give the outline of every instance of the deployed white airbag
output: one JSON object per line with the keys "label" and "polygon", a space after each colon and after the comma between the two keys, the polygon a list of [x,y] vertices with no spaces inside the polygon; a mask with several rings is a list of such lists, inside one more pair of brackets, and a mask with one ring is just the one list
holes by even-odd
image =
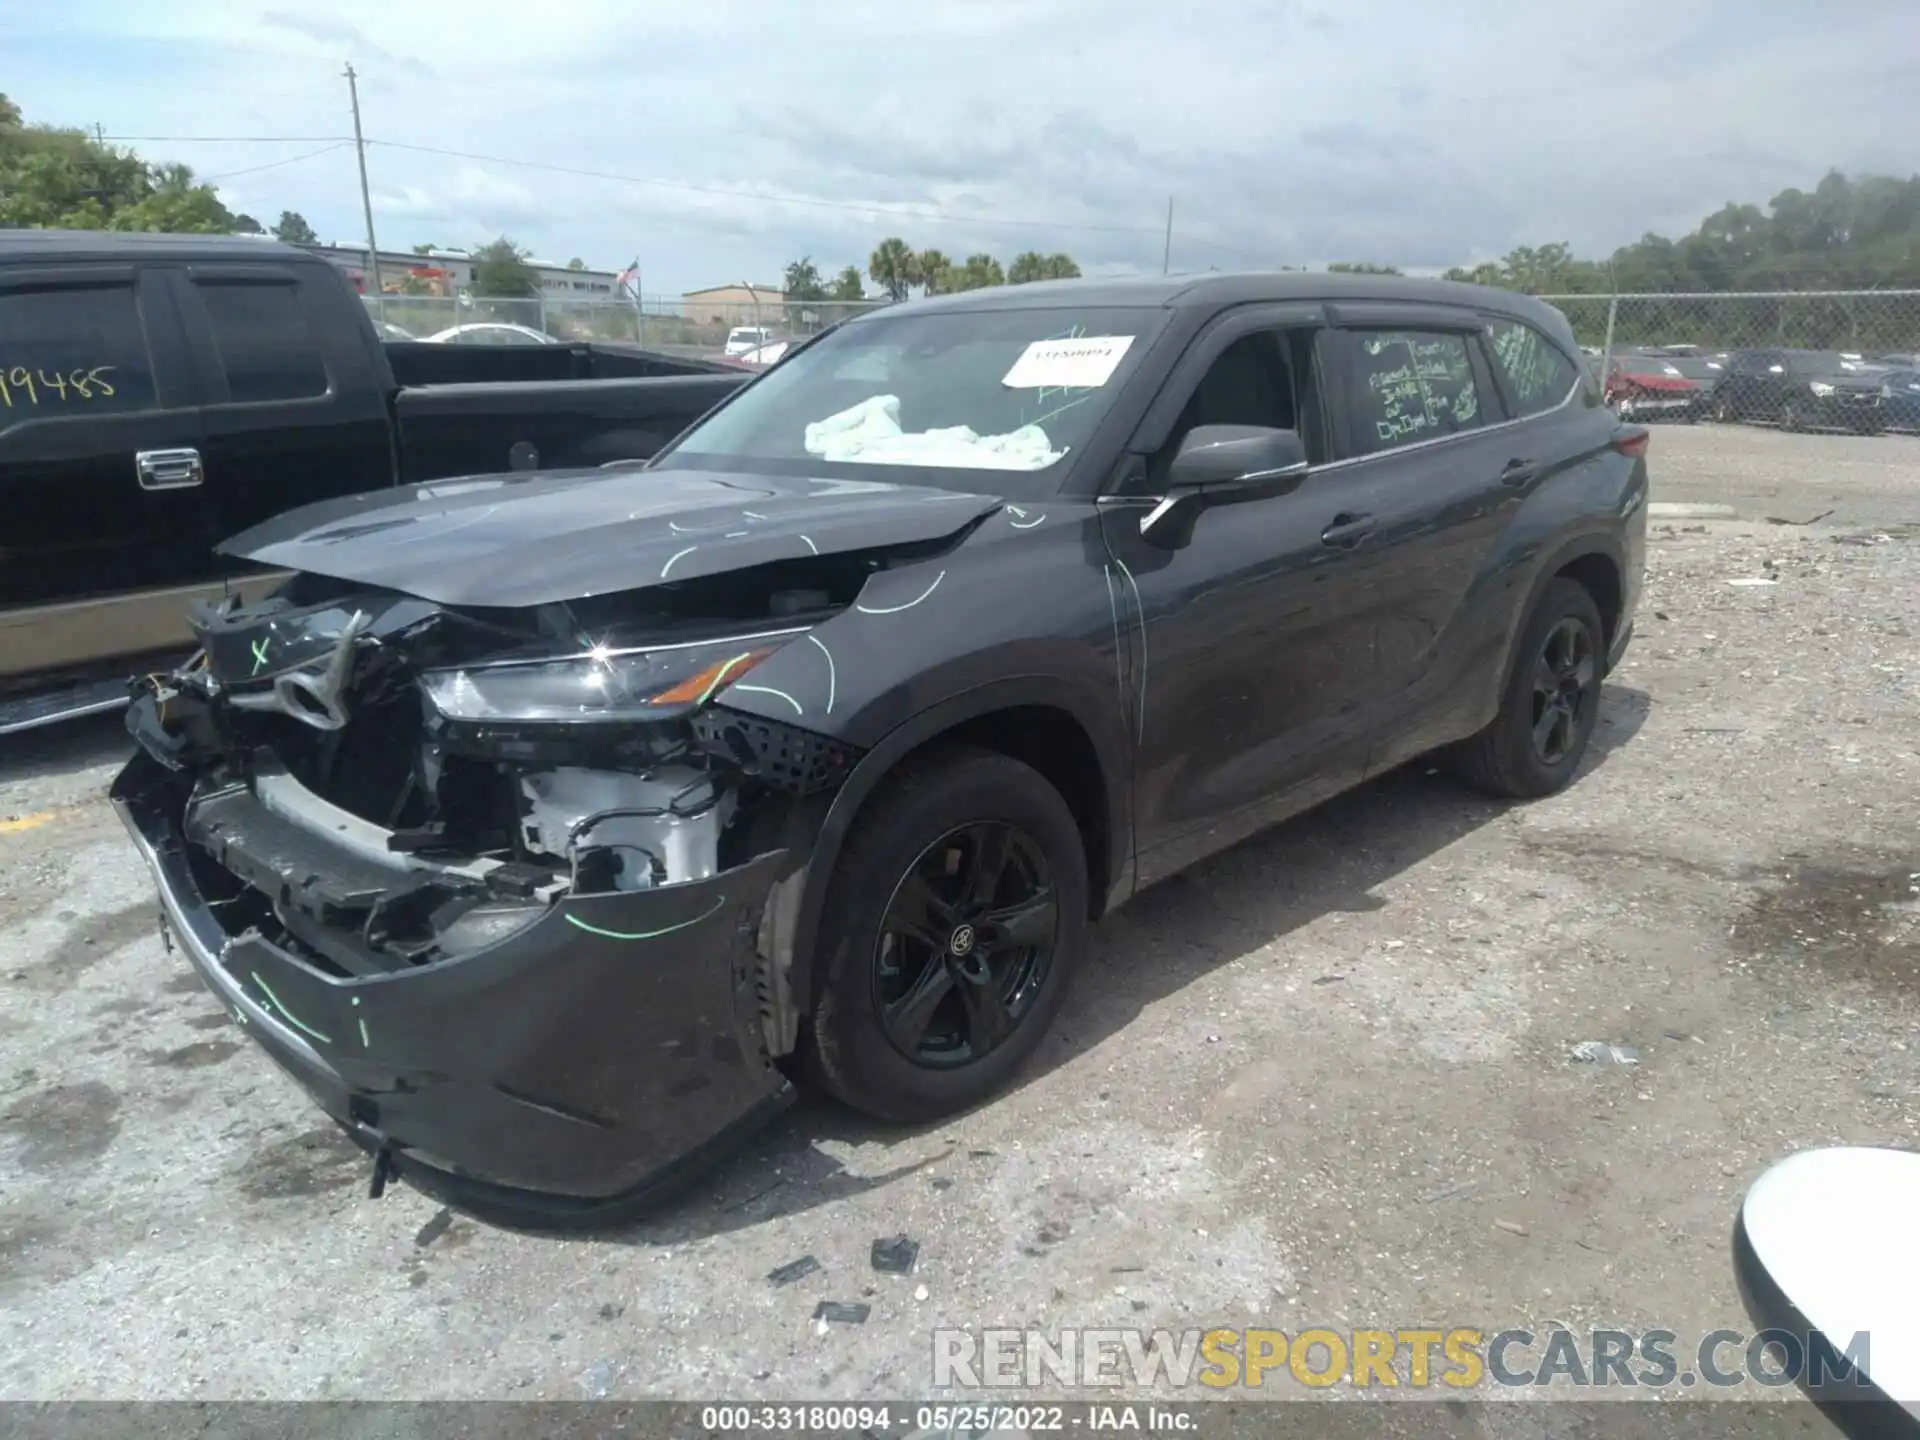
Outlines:
{"label": "deployed white airbag", "polygon": [[914,433],[904,432],[899,422],[899,398],[892,395],[877,395],[826,419],[806,425],[804,441],[808,453],[829,461],[1011,470],[1040,470],[1060,459],[1066,451],[1055,451],[1040,427],[1031,424],[1004,435],[983,436],[964,425]]}

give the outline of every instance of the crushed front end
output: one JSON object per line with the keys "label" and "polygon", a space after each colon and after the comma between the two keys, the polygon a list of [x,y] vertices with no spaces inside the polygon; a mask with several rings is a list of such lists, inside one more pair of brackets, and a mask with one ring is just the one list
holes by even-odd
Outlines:
{"label": "crushed front end", "polygon": [[724,708],[724,688],[841,604],[834,583],[800,591],[708,587],[514,610],[462,610],[303,574],[268,601],[196,615],[200,652],[180,672],[139,681],[127,724],[142,748],[115,781],[111,796],[154,874],[171,932],[229,1013],[375,1157],[375,1189],[390,1172],[477,1212],[533,1223],[609,1220],[648,1202],[789,1098],[778,1064],[797,1028],[782,951],[820,817],[857,755],[832,739]]}

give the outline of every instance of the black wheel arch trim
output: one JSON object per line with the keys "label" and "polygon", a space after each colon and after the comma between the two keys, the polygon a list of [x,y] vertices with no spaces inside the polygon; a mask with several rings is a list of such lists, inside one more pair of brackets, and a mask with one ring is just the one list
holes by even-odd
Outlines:
{"label": "black wheel arch trim", "polygon": [[970,721],[1013,709],[1039,706],[1064,712],[1088,736],[1099,768],[1105,800],[1107,874],[1090,876],[1090,894],[1100,913],[1120,903],[1131,890],[1134,870],[1130,748],[1105,691],[1095,697],[1083,686],[1061,677],[1035,674],[986,682],[926,707],[893,729],[865,753],[836,793],[813,843],[805,886],[793,930],[789,983],[794,1004],[803,1015],[811,1011],[821,922],[830,881],[858,813],[886,779],[911,755]]}
{"label": "black wheel arch trim", "polygon": [[[1615,536],[1604,530],[1590,530],[1561,539],[1537,553],[1545,556],[1533,565],[1523,602],[1509,614],[1504,639],[1505,660],[1494,680],[1482,709],[1489,715],[1497,711],[1513,675],[1513,669],[1518,660],[1517,647],[1526,626],[1552,581],[1568,566],[1591,555],[1606,559],[1613,567],[1624,590],[1628,582],[1628,569],[1621,545]],[[1613,648],[1614,633],[1608,633],[1601,648],[1601,679],[1605,678]],[[1614,617],[1617,627],[1626,617]]]}

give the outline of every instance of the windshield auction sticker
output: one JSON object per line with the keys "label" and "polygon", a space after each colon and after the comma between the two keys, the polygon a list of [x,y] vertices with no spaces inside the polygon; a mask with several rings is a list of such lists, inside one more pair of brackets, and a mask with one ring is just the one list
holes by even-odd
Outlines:
{"label": "windshield auction sticker", "polygon": [[1109,381],[1135,337],[1123,335],[1040,340],[1029,344],[1003,378],[1002,384],[1010,388],[1099,388]]}

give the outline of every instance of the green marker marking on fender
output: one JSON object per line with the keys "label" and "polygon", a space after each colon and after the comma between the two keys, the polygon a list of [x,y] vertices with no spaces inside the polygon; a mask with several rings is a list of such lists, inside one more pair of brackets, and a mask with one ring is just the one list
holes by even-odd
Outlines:
{"label": "green marker marking on fender", "polygon": [[254,972],[251,978],[272,1005],[286,1020],[305,1033],[327,1044],[332,1044],[330,1037],[303,1022],[284,1005],[258,973]]}
{"label": "green marker marking on fender", "polygon": [[726,905],[726,900],[723,896],[718,898],[712,908],[698,916],[657,930],[645,932],[621,932],[598,927],[570,913],[566,915],[567,921],[577,928],[600,937],[626,941],[638,941],[656,938],[700,924],[721,911]]}

